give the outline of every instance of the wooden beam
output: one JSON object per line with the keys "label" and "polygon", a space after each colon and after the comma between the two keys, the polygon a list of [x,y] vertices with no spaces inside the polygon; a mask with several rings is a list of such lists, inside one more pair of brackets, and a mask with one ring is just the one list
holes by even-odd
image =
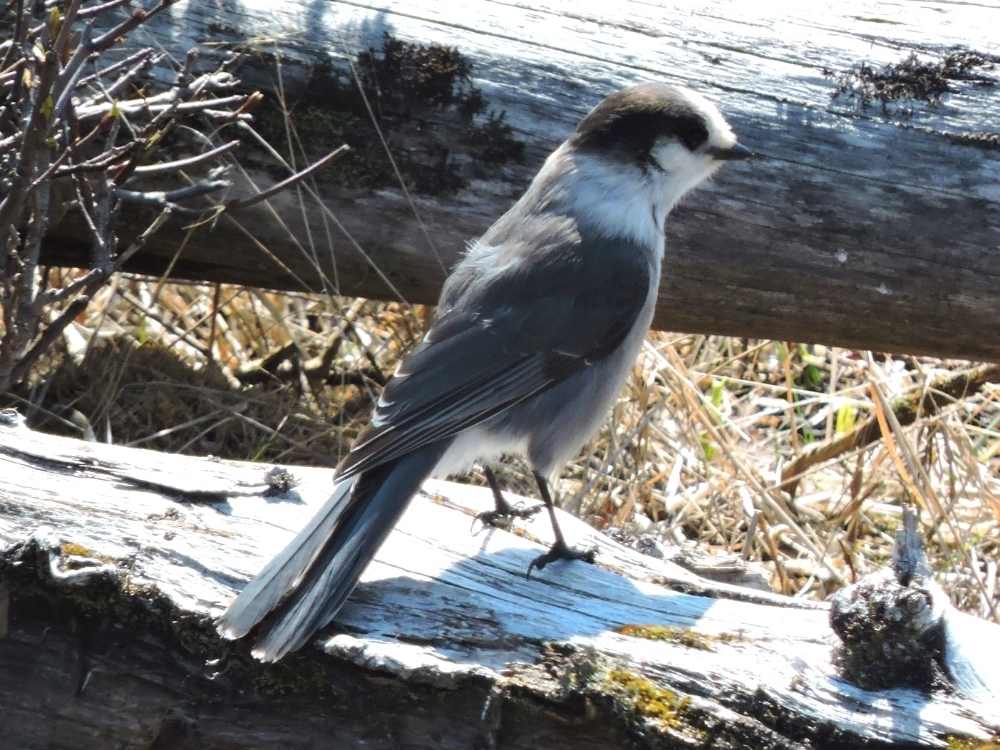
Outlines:
{"label": "wooden beam", "polygon": [[[348,63],[369,48],[381,50],[387,38],[456,48],[472,66],[472,81],[524,146],[521,162],[502,160],[516,153],[516,143],[500,155],[487,151],[494,139],[470,127],[443,105],[415,100],[400,79],[385,87],[382,125],[409,182],[416,214],[377,147],[350,164],[340,162],[318,181],[319,201],[293,193],[236,216],[242,230],[226,219],[187,238],[179,224],[158,236],[128,268],[157,275],[173,262],[175,277],[433,303],[446,273],[467,245],[509,207],[550,151],[598,99],[622,86],[649,78],[693,86],[718,102],[745,143],[761,154],[759,162],[727,166],[713,184],[692,196],[671,215],[656,327],[669,330],[760,337],[980,360],[1000,360],[1000,187],[1000,152],[993,129],[1000,116],[1000,88],[952,81],[940,108],[916,103],[908,120],[883,116],[877,106],[863,112],[851,101],[831,100],[836,76],[866,61],[877,66],[901,61],[914,48],[932,60],[960,44],[997,56],[1000,7],[949,3],[879,6],[878,18],[862,0],[835,0],[820,11],[806,5],[762,17],[751,7],[718,0],[693,6],[680,2],[654,6],[636,1],[592,6],[584,15],[571,3],[513,5],[489,0],[461,6],[424,0],[382,2],[377,9],[347,1],[323,4],[321,12],[300,0],[249,0],[236,6],[194,3],[150,28],[177,58],[193,43],[212,39],[206,60],[234,48],[252,49],[240,72],[246,86],[274,93],[278,64],[293,126],[303,135],[310,158],[317,158],[344,142],[375,143],[352,87]],[[81,227],[69,222],[47,239],[46,263],[86,265]],[[263,189],[285,174],[248,141],[241,158],[250,179]],[[279,149],[287,137],[279,117],[257,119]],[[147,218],[125,213],[124,234],[146,227]],[[319,203],[337,219],[353,240],[336,227]]]}

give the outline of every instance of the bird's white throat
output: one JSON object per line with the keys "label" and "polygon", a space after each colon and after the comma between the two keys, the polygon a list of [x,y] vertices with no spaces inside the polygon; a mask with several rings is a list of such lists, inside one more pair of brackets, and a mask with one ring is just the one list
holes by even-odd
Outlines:
{"label": "bird's white throat", "polygon": [[655,148],[653,155],[664,169],[643,168],[635,164],[613,163],[607,159],[588,154],[581,154],[565,144],[550,156],[535,181],[552,202],[560,204],[576,219],[584,221],[608,236],[626,238],[652,250],[657,257],[662,255],[664,243],[664,225],[667,214],[684,195],[716,171],[718,165],[703,157],[689,152],[679,143]]}

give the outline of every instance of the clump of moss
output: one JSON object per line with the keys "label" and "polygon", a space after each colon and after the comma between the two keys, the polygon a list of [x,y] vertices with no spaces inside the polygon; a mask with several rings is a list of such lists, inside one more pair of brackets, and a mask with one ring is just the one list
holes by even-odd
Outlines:
{"label": "clump of moss", "polygon": [[984,740],[950,737],[947,740],[947,750],[1000,750],[1000,742],[993,740],[982,741]]}
{"label": "clump of moss", "polygon": [[707,651],[712,649],[710,637],[689,629],[669,626],[628,624],[616,628],[616,632],[632,637],[643,638],[649,640],[669,642]]}
{"label": "clump of moss", "polygon": [[863,111],[875,104],[879,106],[883,115],[904,118],[912,117],[914,113],[913,103],[918,101],[938,107],[944,94],[955,90],[953,82],[962,81],[981,86],[995,86],[996,79],[979,71],[993,69],[1000,58],[984,53],[957,48],[935,61],[923,60],[913,51],[900,62],[877,68],[863,62],[851,70],[839,74],[828,70],[823,71],[829,76],[837,78],[837,85],[830,97],[855,101]]}
{"label": "clump of moss", "polygon": [[[356,55],[350,71],[339,69],[330,64],[316,67],[303,97],[286,113],[272,100],[255,115],[258,128],[273,145],[286,143],[286,120],[289,116],[306,157],[313,161],[344,142],[353,149],[317,177],[350,189],[374,189],[399,185],[400,177],[409,191],[437,196],[461,190],[471,177],[487,177],[496,167],[522,159],[524,144],[515,137],[503,111],[491,110],[481,90],[472,81],[473,63],[457,49],[435,44],[423,45],[403,41],[385,33],[380,47],[370,47]],[[393,157],[390,161],[382,137]]]}
{"label": "clump of moss", "polygon": [[356,61],[361,85],[367,95],[377,97],[374,102],[382,112],[393,112],[414,115],[416,111],[430,108],[454,107],[461,118],[467,122],[487,109],[481,91],[471,83],[472,63],[456,49],[434,44],[426,45],[403,42],[385,31],[380,49],[371,47],[357,55]]}
{"label": "clump of moss", "polygon": [[713,642],[722,642],[726,643],[741,642],[746,640],[742,635],[730,633],[723,633],[716,635],[703,634],[690,629],[668,626],[628,624],[616,628],[615,632],[628,636],[672,643],[707,651],[711,651]]}
{"label": "clump of moss", "polygon": [[931,594],[918,586],[903,586],[892,577],[867,577],[834,595],[831,600],[830,625],[841,641],[834,652],[835,663],[845,679],[867,690],[875,690],[906,686],[927,692],[952,689],[944,662],[944,630],[940,620],[928,627],[933,605]]}
{"label": "clump of moss", "polygon": [[72,542],[62,543],[60,549],[63,555],[74,555],[84,557],[95,557],[95,554],[85,546]]}
{"label": "clump of moss", "polygon": [[674,728],[681,728],[683,724],[681,717],[691,701],[686,697],[680,697],[671,691],[657,686],[651,681],[625,669],[615,669],[608,674],[607,683],[611,692],[617,694],[636,712],[646,717],[654,719]]}

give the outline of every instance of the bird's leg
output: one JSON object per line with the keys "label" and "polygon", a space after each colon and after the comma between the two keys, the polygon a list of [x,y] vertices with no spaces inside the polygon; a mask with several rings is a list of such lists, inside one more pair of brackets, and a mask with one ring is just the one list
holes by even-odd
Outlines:
{"label": "bird's leg", "polygon": [[525,577],[529,578],[533,569],[541,570],[549,563],[559,559],[570,560],[583,560],[590,563],[594,563],[597,549],[580,550],[567,545],[557,521],[554,507],[546,480],[536,471],[532,471],[537,484],[545,506],[548,510],[556,541],[546,553],[537,557],[530,564]]}
{"label": "bird's leg", "polygon": [[493,495],[496,509],[477,514],[474,519],[473,526],[477,520],[484,526],[496,526],[503,518],[509,522],[514,518],[529,518],[539,512],[543,506],[537,505],[530,507],[516,507],[510,504],[503,496],[497,478],[490,467],[484,465],[483,470]]}

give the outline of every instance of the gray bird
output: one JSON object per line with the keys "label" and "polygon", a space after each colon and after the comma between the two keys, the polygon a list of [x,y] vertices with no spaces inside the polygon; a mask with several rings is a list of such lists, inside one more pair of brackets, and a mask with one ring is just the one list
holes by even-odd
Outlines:
{"label": "gray bird", "polygon": [[[217,623],[226,638],[240,638],[263,621],[253,655],[270,662],[301,646],[334,617],[413,496],[427,478],[467,471],[476,460],[488,466],[505,454],[523,454],[530,465],[554,527],[557,543],[528,568],[541,568],[555,559],[592,559],[593,553],[569,548],[556,522],[548,486],[606,418],[633,366],[653,316],[664,249],[664,225],[668,212],[683,195],[714,173],[725,161],[750,158],[717,108],[693,90],[649,82],[620,90],[596,106],[545,163],[521,199],[476,242],[445,283],[435,319],[422,342],[404,359],[385,388],[370,423],[335,472],[335,489],[323,508],[236,598]],[[489,472],[498,509],[485,520],[511,513]]]}

